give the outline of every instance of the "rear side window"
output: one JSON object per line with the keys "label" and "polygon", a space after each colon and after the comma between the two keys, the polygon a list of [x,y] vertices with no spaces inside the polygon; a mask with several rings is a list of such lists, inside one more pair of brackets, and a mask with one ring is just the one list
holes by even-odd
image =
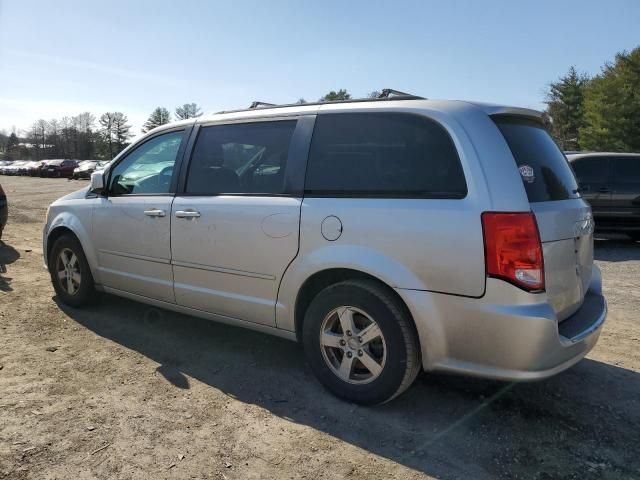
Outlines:
{"label": "rear side window", "polygon": [[186,186],[186,193],[197,195],[238,194],[283,194],[285,190],[285,175],[290,146],[297,121],[293,120],[277,121],[222,125],[203,127],[198,136],[191,159]]}
{"label": "rear side window", "polygon": [[305,186],[306,194],[324,196],[373,196],[396,197],[465,198],[467,189],[463,172],[457,152],[452,140],[443,127],[431,120],[416,115],[397,113],[351,113],[318,115],[311,145]]}
{"label": "rear side window", "polygon": [[529,201],[534,202],[556,201],[579,197],[577,184],[572,171],[564,155],[541,124],[535,121],[524,118],[511,116],[492,117],[505,139],[516,161]]}
{"label": "rear side window", "polygon": [[632,184],[636,185],[640,184],[640,157],[619,157],[612,160],[613,165],[614,179],[616,184]]}

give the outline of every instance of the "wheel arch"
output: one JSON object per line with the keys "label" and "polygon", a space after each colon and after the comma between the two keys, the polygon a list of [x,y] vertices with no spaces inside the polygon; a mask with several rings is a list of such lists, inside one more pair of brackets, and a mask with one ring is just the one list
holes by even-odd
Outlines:
{"label": "wheel arch", "polygon": [[45,244],[43,250],[45,257],[45,265],[48,269],[49,256],[54,243],[57,239],[66,234],[72,235],[79,241],[92,273],[95,282],[99,283],[96,252],[92,247],[88,233],[82,223],[81,220],[68,212],[62,212],[51,221],[45,237]]}
{"label": "wheel arch", "polygon": [[66,226],[58,226],[50,231],[47,237],[47,248],[46,253],[47,265],[51,255],[51,253],[53,246],[58,239],[64,235],[67,234],[73,235],[79,241],[78,237],[71,229]]}
{"label": "wheel arch", "polygon": [[294,321],[296,337],[301,341],[301,333],[306,312],[313,299],[320,291],[329,286],[343,281],[356,279],[369,280],[377,284],[388,292],[395,299],[411,321],[417,336],[418,333],[415,321],[406,303],[394,288],[379,278],[369,273],[359,270],[351,268],[328,268],[316,272],[309,276],[303,283],[298,291],[294,306]]}

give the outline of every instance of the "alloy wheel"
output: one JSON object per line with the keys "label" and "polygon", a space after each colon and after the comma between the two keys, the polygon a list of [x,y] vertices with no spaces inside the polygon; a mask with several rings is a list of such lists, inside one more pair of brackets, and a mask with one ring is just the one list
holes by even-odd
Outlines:
{"label": "alloy wheel", "polygon": [[70,295],[75,295],[80,288],[82,279],[80,269],[80,264],[77,256],[71,249],[65,248],[60,251],[58,258],[56,271],[59,283],[63,290]]}
{"label": "alloy wheel", "polygon": [[385,339],[381,329],[375,320],[368,314],[362,310],[351,306],[341,306],[332,310],[325,318],[322,323],[319,339],[324,360],[334,374],[344,381],[353,384],[364,384],[372,382],[379,377],[385,366],[387,351]]}

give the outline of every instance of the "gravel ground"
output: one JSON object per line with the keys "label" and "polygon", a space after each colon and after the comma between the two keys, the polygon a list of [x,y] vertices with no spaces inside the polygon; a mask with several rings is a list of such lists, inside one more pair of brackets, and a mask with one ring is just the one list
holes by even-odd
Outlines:
{"label": "gravel ground", "polygon": [[49,202],[84,185],[76,181],[0,176],[10,203],[9,221],[0,252],[0,310],[0,478],[23,479],[162,478],[233,479],[268,478],[430,478],[617,479],[640,478],[640,245],[622,239],[596,240],[596,256],[603,273],[610,314],[598,345],[584,361],[554,378],[537,383],[513,384],[438,375],[422,375],[410,390],[387,406],[362,408],[335,399],[316,383],[296,343],[106,296],[88,310],[74,310],[57,304],[41,259],[41,228]]}

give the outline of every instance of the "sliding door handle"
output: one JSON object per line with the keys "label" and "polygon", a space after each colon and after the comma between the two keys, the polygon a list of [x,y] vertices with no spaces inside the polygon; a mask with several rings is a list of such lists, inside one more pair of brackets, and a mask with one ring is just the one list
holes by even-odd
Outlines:
{"label": "sliding door handle", "polygon": [[197,218],[201,216],[200,212],[193,210],[189,209],[191,210],[184,210],[176,211],[174,215],[178,218]]}
{"label": "sliding door handle", "polygon": [[145,209],[144,214],[151,217],[165,217],[166,215],[166,211],[161,209],[153,209],[146,210]]}

